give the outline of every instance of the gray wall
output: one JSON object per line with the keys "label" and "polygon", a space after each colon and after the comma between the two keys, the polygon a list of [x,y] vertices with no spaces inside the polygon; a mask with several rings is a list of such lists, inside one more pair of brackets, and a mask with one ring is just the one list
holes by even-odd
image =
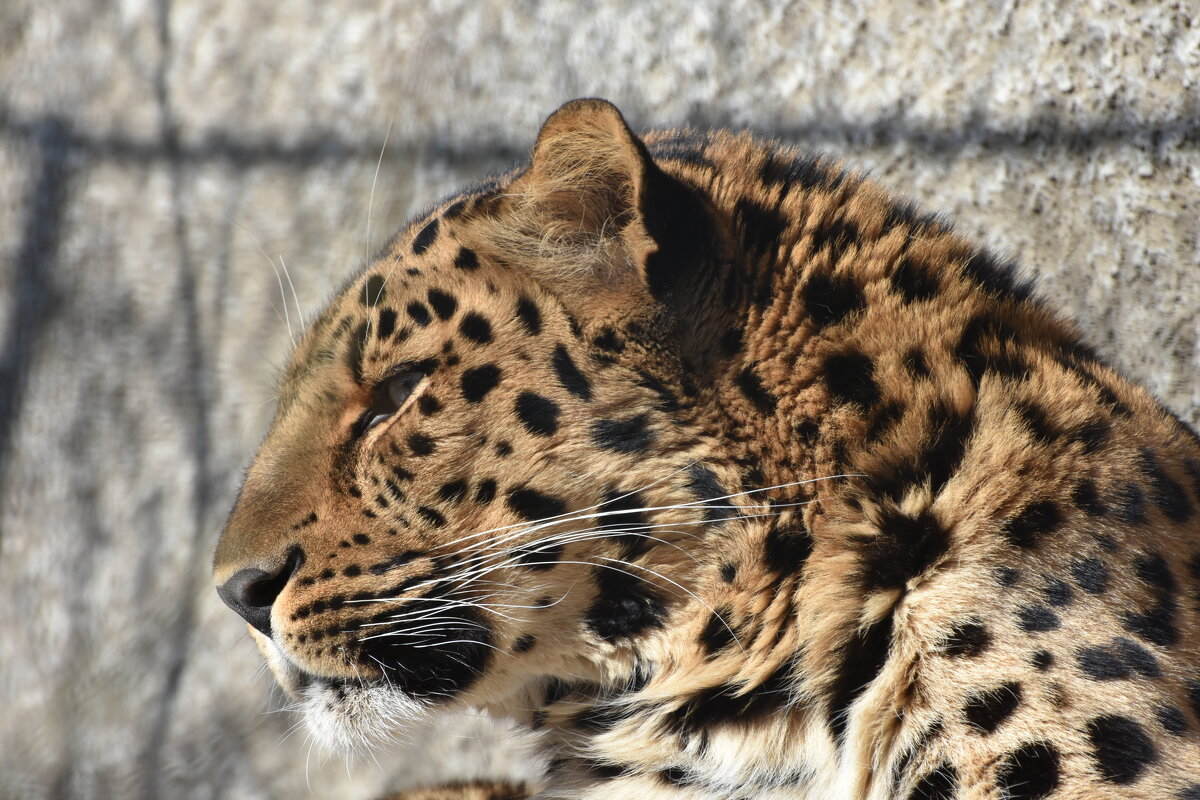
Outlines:
{"label": "gray wall", "polygon": [[[635,125],[741,126],[849,156],[894,189],[951,213],[964,230],[1023,260],[1047,297],[1078,320],[1103,353],[1195,425],[1200,419],[1200,12],[1195,3],[1049,2],[813,2],[681,0],[584,4],[484,1],[355,2],[7,0],[0,6],[0,797],[284,797],[357,797],[441,775],[508,774],[526,769],[518,743],[477,718],[411,733],[417,748],[322,766],[272,690],[248,638],[208,585],[209,556],[240,475],[271,414],[271,388],[294,327],[409,214],[471,177],[501,167],[527,149],[542,117],[572,96],[601,95],[618,102]],[[296,287],[281,297],[275,269],[283,260]]]}

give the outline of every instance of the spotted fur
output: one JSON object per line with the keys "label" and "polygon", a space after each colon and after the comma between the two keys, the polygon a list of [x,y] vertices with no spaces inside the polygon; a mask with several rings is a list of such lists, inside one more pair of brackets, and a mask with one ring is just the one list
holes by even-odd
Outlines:
{"label": "spotted fur", "polygon": [[399,234],[312,324],[282,380],[277,417],[248,475],[215,556],[218,591],[246,620],[277,675],[323,740],[344,747],[399,732],[410,719],[459,706],[482,708],[541,730],[549,764],[538,798],[1200,798],[1200,439],[1148,395],[1101,362],[1008,265],[839,164],[735,133],[656,132],[638,139],[608,103],[576,100],[546,121],[527,168],[447,200]]}

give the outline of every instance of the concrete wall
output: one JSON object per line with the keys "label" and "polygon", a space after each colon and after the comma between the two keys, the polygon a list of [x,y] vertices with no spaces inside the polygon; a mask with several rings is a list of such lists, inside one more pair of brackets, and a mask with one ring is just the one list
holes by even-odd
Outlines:
{"label": "concrete wall", "polygon": [[[681,124],[740,126],[847,155],[895,189],[952,214],[964,229],[1025,262],[1049,299],[1079,320],[1101,351],[1195,425],[1200,413],[1200,6],[1184,2],[810,2],[689,0],[583,3],[482,0],[248,2],[244,0],[6,0],[0,7],[0,798],[246,798],[360,796],[445,775],[522,773],[520,743],[478,718],[413,733],[411,749],[323,765],[272,691],[250,642],[207,584],[210,554],[239,477],[271,414],[271,389],[294,328],[408,215],[469,178],[499,168],[526,151],[541,119],[563,100],[585,95],[608,96],[640,127]],[[276,269],[284,262],[294,284],[281,295]]]}

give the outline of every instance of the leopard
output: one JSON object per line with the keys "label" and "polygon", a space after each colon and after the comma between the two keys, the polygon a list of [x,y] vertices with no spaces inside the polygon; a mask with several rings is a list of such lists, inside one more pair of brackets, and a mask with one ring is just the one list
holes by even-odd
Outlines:
{"label": "leopard", "polygon": [[335,749],[381,742],[438,715],[469,708],[535,731],[546,770],[536,782],[457,785],[399,794],[401,798],[921,799],[1146,798],[1200,800],[1200,437],[1179,417],[1100,358],[1075,325],[1049,307],[1021,268],[839,159],[742,132],[685,128],[637,133],[610,102],[572,100],[545,119],[526,163],[444,200],[416,218],[355,273],[306,331],[280,379],[275,418],[248,470],[214,555],[217,594],[239,615],[316,739]]}

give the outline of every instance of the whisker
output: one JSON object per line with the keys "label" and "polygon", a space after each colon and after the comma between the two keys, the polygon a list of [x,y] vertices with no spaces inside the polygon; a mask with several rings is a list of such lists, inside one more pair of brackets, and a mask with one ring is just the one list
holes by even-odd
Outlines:
{"label": "whisker", "polygon": [[298,294],[293,283],[288,270],[282,252],[278,257],[289,286],[292,292],[299,324],[302,331],[307,327],[303,317],[299,301]]}
{"label": "whisker", "polygon": [[[371,253],[371,245],[370,236],[373,207],[373,200],[382,163],[394,121],[394,116],[389,122],[381,148],[373,178],[369,197],[364,246],[364,261],[369,260]],[[371,301],[371,307],[373,308],[379,297]]]}

